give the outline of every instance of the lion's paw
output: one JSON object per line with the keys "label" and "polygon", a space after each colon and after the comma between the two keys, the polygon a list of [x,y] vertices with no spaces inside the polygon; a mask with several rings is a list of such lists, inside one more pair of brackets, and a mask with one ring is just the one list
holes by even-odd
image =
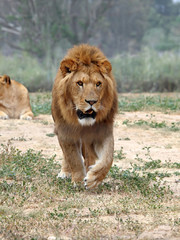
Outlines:
{"label": "lion's paw", "polygon": [[94,188],[98,186],[102,181],[93,171],[89,171],[87,174],[87,175],[84,179],[84,184],[86,189]]}
{"label": "lion's paw", "polygon": [[57,174],[57,178],[66,179],[67,178],[71,178],[71,173],[67,172],[60,171],[58,175]]}
{"label": "lion's paw", "polygon": [[32,120],[32,117],[27,115],[21,115],[20,118],[22,120]]}
{"label": "lion's paw", "polygon": [[84,178],[86,174],[84,170],[77,172],[73,172],[72,175],[72,182],[83,182]]}
{"label": "lion's paw", "polygon": [[10,118],[9,117],[8,115],[1,115],[0,118],[1,119],[5,120]]}

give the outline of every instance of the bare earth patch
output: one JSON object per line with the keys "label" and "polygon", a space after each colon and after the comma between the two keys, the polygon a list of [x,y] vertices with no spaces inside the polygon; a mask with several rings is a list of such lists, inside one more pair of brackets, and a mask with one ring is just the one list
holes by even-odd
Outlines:
{"label": "bare earth patch", "polygon": [[[180,128],[180,116],[178,113],[166,114],[158,112],[126,112],[117,114],[114,126],[115,152],[114,164],[123,170],[131,168],[132,164],[136,164],[148,162],[159,161],[163,168],[158,169],[162,173],[170,172],[171,176],[165,178],[166,184],[170,186],[174,194],[172,199],[167,200],[168,208],[161,214],[162,209],[158,209],[150,210],[142,209],[141,202],[137,203],[137,196],[132,195],[130,199],[120,195],[114,192],[103,196],[95,194],[91,191],[82,193],[81,197],[78,201],[78,196],[75,196],[78,206],[72,206],[72,213],[68,211],[68,214],[80,214],[81,221],[78,226],[82,226],[82,230],[78,229],[74,233],[74,227],[76,223],[72,221],[71,228],[69,224],[66,228],[58,231],[53,229],[53,220],[47,224],[47,232],[44,239],[73,239],[72,233],[78,237],[74,239],[82,239],[86,234],[83,230],[83,225],[89,220],[90,216],[98,220],[93,225],[97,232],[94,232],[94,238],[92,232],[90,235],[91,228],[86,227],[88,239],[156,239],[176,240],[180,239],[180,185],[179,174],[174,174],[176,170],[172,167],[174,163],[180,163],[180,130],[175,131],[171,128],[174,124]],[[11,120],[0,120],[0,144],[9,144],[25,153],[29,149],[40,151],[46,156],[50,157],[56,155],[55,159],[59,162],[62,158],[62,152],[58,143],[57,137],[53,135],[53,121],[51,115],[40,115],[31,121],[9,119]],[[35,214],[39,211],[43,211],[46,207],[38,202],[29,202],[22,210],[25,216]],[[164,127],[152,127],[148,124],[153,122],[160,123],[165,122]],[[96,236],[101,236],[97,229],[103,229],[104,226],[104,230],[102,237],[96,238]],[[56,200],[52,200],[52,210],[54,209]],[[117,202],[121,204],[121,208],[117,209]],[[84,206],[83,197],[88,204]],[[66,198],[60,200],[67,202]],[[81,231],[81,236],[76,232]],[[112,212],[108,212],[110,207]]]}

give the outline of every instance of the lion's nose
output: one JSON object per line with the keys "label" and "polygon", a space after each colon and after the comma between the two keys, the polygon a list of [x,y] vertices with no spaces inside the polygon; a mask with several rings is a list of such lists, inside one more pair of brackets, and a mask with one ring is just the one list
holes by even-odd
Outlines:
{"label": "lion's nose", "polygon": [[96,100],[86,100],[85,98],[85,101],[91,105],[91,106],[97,102]]}

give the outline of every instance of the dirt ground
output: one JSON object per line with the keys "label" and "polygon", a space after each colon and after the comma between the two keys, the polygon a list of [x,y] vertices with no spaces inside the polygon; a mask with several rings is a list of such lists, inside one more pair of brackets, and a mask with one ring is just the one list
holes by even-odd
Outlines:
{"label": "dirt ground", "polygon": [[[126,112],[118,115],[117,114],[114,125],[114,129],[115,151],[122,151],[124,158],[120,161],[115,159],[113,164],[115,164],[123,169],[129,168],[131,163],[136,162],[137,157],[147,160],[151,157],[151,160],[161,160],[163,164],[168,161],[173,162],[180,162],[180,135],[179,131],[175,132],[161,128],[160,129],[143,126],[130,127],[122,123],[127,120],[132,121],[132,123],[139,120],[159,122],[165,121],[166,125],[171,125],[171,123],[176,123],[180,122],[180,114],[166,114],[158,112]],[[58,161],[62,159],[62,153],[57,138],[53,133],[53,121],[51,115],[40,115],[31,121],[22,120],[18,119],[0,120],[0,144],[7,144],[9,140],[13,146],[24,152],[29,149],[32,149],[36,151],[42,151],[43,154],[50,157],[56,154],[56,160]],[[176,193],[180,194],[180,185],[175,183]],[[147,150],[149,148],[149,156]]]}
{"label": "dirt ground", "polygon": [[[131,161],[135,159],[137,154],[142,157],[146,153],[142,148],[150,147],[151,155],[153,159],[159,159],[163,162],[168,161],[179,162],[180,158],[180,136],[179,131],[176,132],[162,129],[148,128],[142,126],[136,127],[129,127],[123,124],[123,121],[128,120],[132,122],[139,120],[162,122],[163,121],[170,125],[172,122],[176,123],[180,122],[180,115],[172,114],[171,115],[155,112],[127,112],[122,114],[118,114],[116,117],[114,127],[115,151],[120,150],[123,146],[123,152],[126,157],[126,162],[121,165],[122,168],[127,167]],[[57,160],[63,156],[57,140],[57,136],[52,136],[53,132],[53,121],[51,115],[40,115],[31,121],[15,119],[3,120],[0,119],[0,144],[6,144],[9,140],[13,144],[11,145],[21,150],[25,151],[30,148],[36,151],[42,151],[46,155],[51,156],[55,154],[57,155]]]}
{"label": "dirt ground", "polygon": [[[129,168],[132,163],[137,163],[137,159],[150,160],[160,160],[164,163],[169,162],[173,162],[180,163],[180,131],[172,131],[162,128],[153,128],[145,126],[128,126],[122,123],[127,119],[132,122],[138,121],[140,119],[148,122],[153,121],[160,122],[165,121],[167,125],[180,122],[180,116],[178,113],[166,114],[158,112],[125,112],[127,113],[117,114],[114,125],[115,155],[120,150],[124,157],[122,160],[114,159],[114,164],[115,164],[123,169]],[[11,120],[0,120],[0,144],[7,144],[10,140],[11,145],[19,149],[24,152],[30,148],[36,151],[42,151],[44,155],[51,157],[51,156],[56,154],[56,160],[58,161],[62,159],[62,152],[58,143],[57,137],[53,135],[53,121],[51,115],[40,115],[31,121],[10,119]],[[144,232],[140,239],[177,239],[175,238],[169,238],[171,235],[170,230],[168,230],[168,226],[160,226],[152,232]],[[180,185],[179,176],[173,175],[171,178],[167,178],[167,181],[170,185],[176,196],[180,196]],[[168,171],[173,173],[174,169],[168,169]],[[178,216],[180,219],[180,212]]]}

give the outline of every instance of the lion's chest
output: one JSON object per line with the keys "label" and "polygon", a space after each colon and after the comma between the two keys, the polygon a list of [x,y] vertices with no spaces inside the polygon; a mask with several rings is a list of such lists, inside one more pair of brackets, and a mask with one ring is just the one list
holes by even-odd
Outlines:
{"label": "lion's chest", "polygon": [[81,128],[65,126],[61,125],[58,129],[58,135],[62,140],[71,141],[75,142],[81,140],[84,142],[88,142],[91,143],[95,141],[102,141],[102,139],[104,139],[109,135],[111,131],[111,127],[101,124],[95,124],[94,126],[88,127],[79,127]]}

